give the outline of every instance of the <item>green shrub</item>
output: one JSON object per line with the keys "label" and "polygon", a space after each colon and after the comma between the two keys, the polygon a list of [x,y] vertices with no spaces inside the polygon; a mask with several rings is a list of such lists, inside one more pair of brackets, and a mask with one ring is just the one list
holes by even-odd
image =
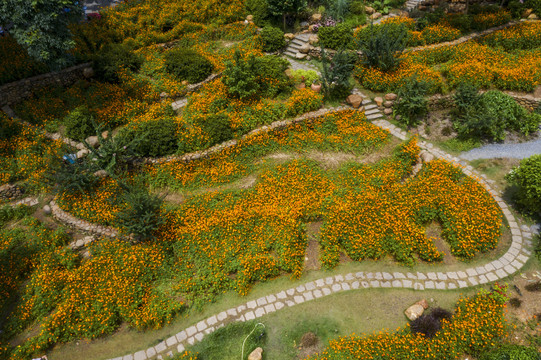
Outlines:
{"label": "green shrub", "polygon": [[310,86],[315,81],[319,79],[319,76],[316,71],[312,70],[297,69],[292,71],[291,74],[294,83],[299,83],[304,82],[305,86]]}
{"label": "green shrub", "polygon": [[518,187],[518,190],[515,196],[516,202],[522,206],[529,212],[533,213],[537,213],[541,212],[541,155],[534,155],[534,156],[521,160],[520,165],[512,170],[507,176],[507,180]]}
{"label": "green shrub", "polygon": [[277,28],[270,26],[265,26],[260,33],[260,37],[262,41],[263,45],[262,50],[266,52],[274,52],[280,50],[286,46],[286,42],[284,36],[284,32]]}
{"label": "green shrub", "polygon": [[355,15],[364,15],[365,13],[365,6],[364,1],[360,0],[354,0],[350,2],[349,8],[350,12]]}
{"label": "green shrub", "polygon": [[354,68],[356,56],[342,50],[338,51],[331,60],[328,59],[323,47],[321,56],[323,68],[321,79],[323,92],[327,98],[340,100],[343,99],[349,95],[353,87],[351,80],[351,75]]}
{"label": "green shrub", "polygon": [[99,128],[96,132],[98,139],[99,147],[96,149],[85,142],[85,145],[90,152],[88,156],[89,160],[93,162],[99,169],[104,170],[110,175],[114,175],[116,173],[124,172],[127,168],[129,163],[137,156],[133,149],[138,147],[138,142],[142,141],[142,138],[138,138],[134,139],[129,142],[122,140],[117,136],[109,136],[105,139],[101,133]]}
{"label": "green shrub", "polygon": [[115,83],[119,83],[119,73],[123,68],[134,72],[138,71],[143,62],[143,58],[134,53],[128,46],[120,44],[106,44],[94,57],[94,68],[96,77],[103,81]]}
{"label": "green shrub", "polygon": [[229,95],[241,99],[256,98],[263,96],[274,97],[281,91],[288,87],[289,81],[285,75],[285,71],[289,65],[288,61],[277,56],[270,56],[256,57],[251,55],[246,59],[242,58],[240,52],[236,51],[232,61],[226,62],[226,67],[223,73],[222,82],[227,86]]}
{"label": "green shrub", "polygon": [[141,139],[132,150],[140,156],[145,156],[156,157],[163,156],[175,153],[178,147],[176,134],[177,130],[177,123],[171,118],[165,118],[139,123],[131,124],[125,127],[118,133],[119,141],[123,143],[129,143],[136,139]]}
{"label": "green shrub", "polygon": [[253,19],[254,23],[258,26],[262,26],[268,21],[266,21],[269,14],[268,6],[266,0],[245,0],[245,6],[247,13],[253,15]]}
{"label": "green shrub", "polygon": [[378,68],[384,71],[390,71],[396,68],[400,62],[399,55],[405,48],[408,38],[408,31],[405,25],[401,24],[386,24],[384,25],[371,25],[361,30],[358,35],[358,44],[362,54],[362,60],[365,65]]}
{"label": "green shrub", "polygon": [[532,347],[528,347],[520,345],[512,344],[503,344],[505,345],[500,345],[496,348],[482,354],[479,358],[479,360],[541,360],[541,355],[536,349]]}
{"label": "green shrub", "polygon": [[22,127],[21,126],[19,122],[8,117],[3,115],[3,113],[0,113],[0,140],[8,140],[12,138],[14,136],[18,135]]}
{"label": "green shrub", "polygon": [[425,117],[428,112],[428,102],[425,97],[429,90],[429,84],[423,81],[418,81],[415,77],[407,80],[403,86],[399,90],[397,99],[394,107],[396,115],[401,115],[400,122],[408,126],[415,126],[419,124],[423,117]]}
{"label": "green shrub", "polygon": [[353,31],[347,24],[341,23],[335,26],[323,27],[319,27],[318,34],[319,42],[323,47],[337,50],[340,49],[353,49],[354,45],[353,40]]}
{"label": "green shrub", "polygon": [[205,117],[204,120],[198,120],[197,123],[210,138],[208,146],[212,146],[226,141],[232,139],[234,134],[231,125],[230,120],[228,116],[224,114],[215,114],[210,116]]}
{"label": "green shrub", "polygon": [[[259,86],[262,97],[274,97],[280,93],[287,90],[290,85],[290,81],[285,72],[290,65],[288,61],[278,56],[273,55],[269,56],[255,57],[256,80],[261,85]],[[273,79],[270,82],[269,79]]]}
{"label": "green shrub", "polygon": [[81,141],[94,134],[95,131],[94,126],[94,121],[87,108],[83,107],[78,107],[66,115],[62,121],[65,127],[66,136],[72,139],[76,140]]}
{"label": "green shrub", "polygon": [[539,16],[540,14],[541,16],[541,0],[526,0],[525,3],[527,8],[532,8],[534,13]]}
{"label": "green shrub", "polygon": [[328,13],[333,19],[340,20],[344,20],[347,14],[350,10],[350,0],[333,0],[330,5],[328,12]]}
{"label": "green shrub", "polygon": [[461,82],[457,87],[456,92],[453,98],[455,106],[459,113],[464,113],[477,106],[482,96],[479,93],[479,89],[474,85],[470,83],[466,82]]}
{"label": "green shrub", "polygon": [[73,164],[69,163],[61,163],[60,165],[53,174],[51,178],[53,187],[53,192],[57,194],[83,194],[92,191],[97,184],[99,179],[94,174],[98,169],[92,161],[86,161],[78,161]]}
{"label": "green shrub", "polygon": [[210,61],[193,50],[181,48],[175,48],[165,53],[165,62],[166,70],[180,80],[186,80],[191,83],[197,83],[202,81],[212,74],[214,67]]}
{"label": "green shrub", "polygon": [[534,113],[530,114],[526,110],[516,103],[513,98],[499,91],[491,90],[482,95],[476,105],[465,109],[464,113],[459,113],[452,119],[459,136],[485,138],[492,140],[505,140],[505,130],[513,130],[518,131],[526,135],[536,131],[541,121],[541,116]]}
{"label": "green shrub", "polygon": [[133,241],[138,242],[147,241],[153,239],[155,232],[164,221],[164,219],[161,213],[161,209],[163,202],[163,197],[152,194],[143,189],[133,188],[126,192],[123,196],[123,201],[127,206],[117,214],[117,222],[122,231],[126,234],[131,234],[134,236]]}

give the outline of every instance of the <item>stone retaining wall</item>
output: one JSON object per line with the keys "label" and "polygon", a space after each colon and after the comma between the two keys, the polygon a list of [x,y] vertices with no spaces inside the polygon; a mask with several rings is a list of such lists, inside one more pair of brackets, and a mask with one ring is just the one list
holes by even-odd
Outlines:
{"label": "stone retaining wall", "polygon": [[[541,105],[541,98],[529,94],[525,95],[517,94],[512,92],[504,91],[504,93],[510,96],[520,105],[528,110],[532,110],[536,108]],[[444,95],[438,95],[431,96],[428,100],[428,105],[431,110],[441,110],[448,109],[454,106],[454,102],[453,98],[454,94]],[[487,91],[481,91],[482,94]]]}
{"label": "stone retaining wall", "polygon": [[0,201],[11,201],[18,198],[22,196],[24,192],[23,191],[18,185],[5,184],[0,186]]}
{"label": "stone retaining wall", "polygon": [[31,96],[32,92],[49,86],[68,86],[80,79],[92,76],[92,68],[91,63],[86,63],[67,68],[57,72],[53,72],[39,75],[0,86],[0,107],[6,105],[14,105]]}

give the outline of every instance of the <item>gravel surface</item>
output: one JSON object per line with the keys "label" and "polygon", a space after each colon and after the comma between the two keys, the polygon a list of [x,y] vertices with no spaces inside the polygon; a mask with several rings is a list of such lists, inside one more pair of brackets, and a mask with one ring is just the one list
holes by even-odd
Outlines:
{"label": "gravel surface", "polygon": [[509,144],[490,144],[460,154],[460,157],[466,160],[501,158],[514,158],[521,159],[529,157],[536,154],[541,154],[541,138],[537,138],[537,139],[523,143]]}

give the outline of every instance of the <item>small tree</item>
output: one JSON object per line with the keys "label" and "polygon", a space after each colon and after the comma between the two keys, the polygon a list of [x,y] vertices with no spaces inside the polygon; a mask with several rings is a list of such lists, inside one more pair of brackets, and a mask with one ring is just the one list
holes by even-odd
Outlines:
{"label": "small tree", "polygon": [[338,99],[346,97],[352,89],[351,80],[351,74],[354,68],[355,63],[358,59],[356,54],[343,51],[343,50],[338,51],[331,60],[327,56],[325,49],[322,48],[321,56],[323,68],[321,79],[322,86],[324,94],[328,98]]}
{"label": "small tree", "polygon": [[268,8],[269,12],[273,15],[278,16],[282,16],[283,24],[283,30],[286,31],[286,15],[297,15],[301,11],[305,9],[307,5],[307,0],[267,0]]}
{"label": "small tree", "polygon": [[506,177],[507,180],[518,187],[518,190],[515,196],[516,201],[528,212],[533,213],[541,213],[541,155],[532,155],[534,156],[521,160],[520,165],[512,170]]}
{"label": "small tree", "polygon": [[142,242],[150,240],[154,238],[154,233],[164,221],[161,211],[164,197],[149,193],[147,190],[138,188],[131,188],[124,194],[123,199],[127,205],[123,210],[118,213],[117,218],[118,223],[121,229],[124,233],[132,235],[135,242]]}
{"label": "small tree", "polygon": [[414,76],[413,78],[407,79],[404,85],[399,89],[395,107],[395,113],[401,116],[400,122],[401,122],[408,126],[414,126],[418,125],[423,117],[425,117],[428,112],[428,102],[425,97],[429,90],[429,86],[426,82],[417,80]]}
{"label": "small tree", "polygon": [[10,32],[17,42],[26,48],[29,55],[41,62],[50,64],[52,68],[58,69],[67,66],[71,61],[66,53],[75,46],[68,24],[80,21],[84,14],[82,0],[35,0],[31,1],[15,0],[1,0],[0,5],[0,25],[12,24]]}
{"label": "small tree", "polygon": [[358,47],[362,53],[362,61],[366,66],[378,68],[383,71],[390,71],[398,67],[400,61],[399,56],[405,48],[408,38],[408,33],[405,25],[388,24],[376,26],[372,24],[361,31]]}
{"label": "small tree", "polygon": [[253,55],[249,56],[248,59],[243,59],[240,52],[236,50],[233,57],[233,61],[227,61],[225,69],[222,76],[222,82],[227,86],[229,94],[240,99],[246,99],[255,96],[259,91],[260,87],[257,78],[256,60]]}

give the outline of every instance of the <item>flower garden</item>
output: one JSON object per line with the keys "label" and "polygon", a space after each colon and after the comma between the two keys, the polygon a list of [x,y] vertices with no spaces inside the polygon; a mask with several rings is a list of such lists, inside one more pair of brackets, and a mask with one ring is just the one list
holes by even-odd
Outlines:
{"label": "flower garden", "polygon": [[[27,359],[80,339],[107,339],[124,325],[142,332],[158,329],[233,292],[246,297],[255,285],[283,277],[299,279],[307,274],[308,225],[319,222],[317,261],[324,271],[340,268],[342,263],[352,261],[361,270],[364,264],[392,264],[413,272],[418,265],[442,266],[445,255],[464,263],[492,258],[504,234],[510,233],[500,205],[476,177],[468,176],[461,166],[443,159],[421,160],[421,139],[413,135],[400,142],[387,130],[370,121],[368,109],[341,106],[354,87],[381,95],[397,91],[396,105],[403,105],[409,97],[404,89],[414,81],[426,86],[425,95],[453,90],[462,95],[465,82],[477,89],[532,91],[541,84],[540,22],[522,22],[458,44],[451,43],[465,34],[507,24],[513,17],[509,9],[481,10],[467,16],[470,26],[459,26],[465,18],[452,13],[433,18],[387,17],[380,25],[358,26],[364,13],[339,17],[339,1],[325,10],[342,24],[352,24],[350,41],[367,42],[366,34],[400,33],[402,51],[390,54],[395,68],[374,67],[365,57],[338,52],[331,58],[315,61],[323,91],[314,90],[291,75],[290,61],[270,52],[258,27],[282,24],[273,14],[257,15],[256,24],[245,19],[247,12],[259,8],[256,1],[180,1],[147,0],[125,2],[71,28],[76,44],[70,55],[78,63],[93,61],[94,75],[63,88],[45,87],[11,107],[20,120],[0,111],[0,184],[15,184],[44,205],[52,200],[64,211],[83,221],[119,229],[119,237],[98,236],[80,252],[70,245],[86,234],[25,206],[12,207],[11,199],[0,199],[0,308],[5,319],[0,325],[0,359]],[[338,337],[311,359],[372,359],[393,353],[392,359],[457,359],[465,355],[479,356],[503,340],[508,331],[504,317],[505,289],[494,284],[494,289],[459,299],[453,315],[441,321],[441,328],[431,339],[406,328],[367,336]],[[46,66],[32,59],[10,36],[0,37],[0,85],[49,71]],[[513,110],[512,129],[533,133],[541,118],[532,109]],[[426,229],[437,223],[449,253],[445,253]],[[301,11],[284,10],[284,26],[305,16]],[[195,352],[180,352],[177,359],[197,359]],[[333,166],[326,165],[324,157],[344,157]],[[184,99],[183,107],[172,108],[173,101]],[[70,138],[82,146],[69,145],[61,139]],[[369,54],[370,44],[366,43],[362,54]],[[385,53],[373,56],[383,62]],[[513,123],[527,118],[527,125]]]}

